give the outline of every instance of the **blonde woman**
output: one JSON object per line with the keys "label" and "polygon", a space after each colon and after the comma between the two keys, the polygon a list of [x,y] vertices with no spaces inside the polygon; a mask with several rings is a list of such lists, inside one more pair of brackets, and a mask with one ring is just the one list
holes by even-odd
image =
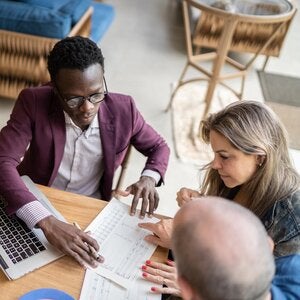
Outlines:
{"label": "blonde woman", "polygon": [[300,251],[300,180],[299,175],[292,165],[289,155],[286,131],[274,112],[263,103],[252,101],[239,101],[228,106],[220,112],[213,114],[201,123],[201,136],[206,143],[210,143],[215,154],[214,160],[205,167],[206,173],[199,194],[195,191],[182,189],[176,196],[180,207],[188,198],[187,193],[194,197],[200,195],[221,196],[239,203],[246,207],[256,214],[262,221],[275,244],[274,256],[281,256]]}

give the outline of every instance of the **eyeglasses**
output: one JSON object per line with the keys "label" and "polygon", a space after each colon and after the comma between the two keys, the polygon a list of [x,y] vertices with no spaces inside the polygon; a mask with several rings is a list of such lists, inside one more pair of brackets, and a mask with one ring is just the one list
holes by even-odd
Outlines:
{"label": "eyeglasses", "polygon": [[103,101],[105,97],[108,93],[106,82],[105,78],[103,77],[104,84],[105,90],[104,92],[97,93],[90,95],[86,97],[81,96],[75,97],[70,98],[68,99],[62,96],[58,88],[56,87],[57,90],[59,95],[71,109],[78,108],[87,100],[91,103],[94,104],[99,103]]}

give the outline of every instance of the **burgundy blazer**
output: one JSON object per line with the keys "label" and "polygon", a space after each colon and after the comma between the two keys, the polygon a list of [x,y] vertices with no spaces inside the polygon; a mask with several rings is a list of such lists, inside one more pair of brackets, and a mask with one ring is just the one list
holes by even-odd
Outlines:
{"label": "burgundy blazer", "polygon": [[[46,86],[24,89],[20,94],[12,112],[10,119],[0,133],[0,193],[8,203],[7,213],[11,214],[28,202],[36,199],[28,190],[19,175],[27,175],[36,183],[51,186],[57,174],[63,155],[66,137],[66,130],[63,110],[51,86]],[[109,93],[101,104],[98,113],[104,160],[104,173],[100,182],[100,191],[103,199],[108,201],[111,197],[112,184],[114,172],[118,166],[122,163],[129,145],[132,144],[136,149],[147,157],[145,168],[159,172],[163,179],[167,167],[170,151],[165,141],[152,127],[147,124],[136,107],[132,98],[122,94]]]}

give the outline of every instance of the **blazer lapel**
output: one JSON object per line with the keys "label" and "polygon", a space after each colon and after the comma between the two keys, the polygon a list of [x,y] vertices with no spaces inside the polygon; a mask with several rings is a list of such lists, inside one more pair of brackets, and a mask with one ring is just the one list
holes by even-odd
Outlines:
{"label": "blazer lapel", "polygon": [[105,175],[106,178],[111,178],[111,182],[112,181],[114,173],[115,151],[115,146],[116,134],[115,130],[114,117],[104,101],[100,106],[98,115],[100,128],[100,135],[102,144]]}
{"label": "blazer lapel", "polygon": [[52,106],[51,111],[49,115],[49,120],[52,131],[54,143],[54,164],[51,176],[49,181],[49,185],[53,185],[52,184],[58,172],[59,167],[63,156],[66,139],[66,128],[64,115],[60,104],[57,100],[55,96],[52,97],[54,97]]}

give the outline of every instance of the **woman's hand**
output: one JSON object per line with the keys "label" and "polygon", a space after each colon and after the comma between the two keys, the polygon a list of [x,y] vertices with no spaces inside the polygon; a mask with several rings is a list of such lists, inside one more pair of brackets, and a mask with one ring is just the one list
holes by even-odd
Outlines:
{"label": "woman's hand", "polygon": [[191,197],[192,198],[198,198],[202,195],[197,191],[192,189],[186,188],[182,188],[177,192],[177,196],[176,200],[178,204],[179,208],[180,207],[186,203],[192,201]]}
{"label": "woman's hand", "polygon": [[162,286],[163,287],[159,287],[155,286],[151,287],[151,291],[157,294],[169,294],[177,296],[181,296],[181,292],[179,287],[177,283],[177,274],[176,267],[174,262],[169,260],[165,263],[158,263],[153,261],[147,260],[145,265],[142,266],[142,274],[143,278],[149,281]]}
{"label": "woman's hand", "polygon": [[158,245],[162,247],[170,249],[171,247],[171,237],[173,225],[173,219],[161,219],[159,222],[155,223],[139,223],[138,225],[139,227],[153,232],[153,234],[147,235],[145,238],[145,240],[153,244]]}

